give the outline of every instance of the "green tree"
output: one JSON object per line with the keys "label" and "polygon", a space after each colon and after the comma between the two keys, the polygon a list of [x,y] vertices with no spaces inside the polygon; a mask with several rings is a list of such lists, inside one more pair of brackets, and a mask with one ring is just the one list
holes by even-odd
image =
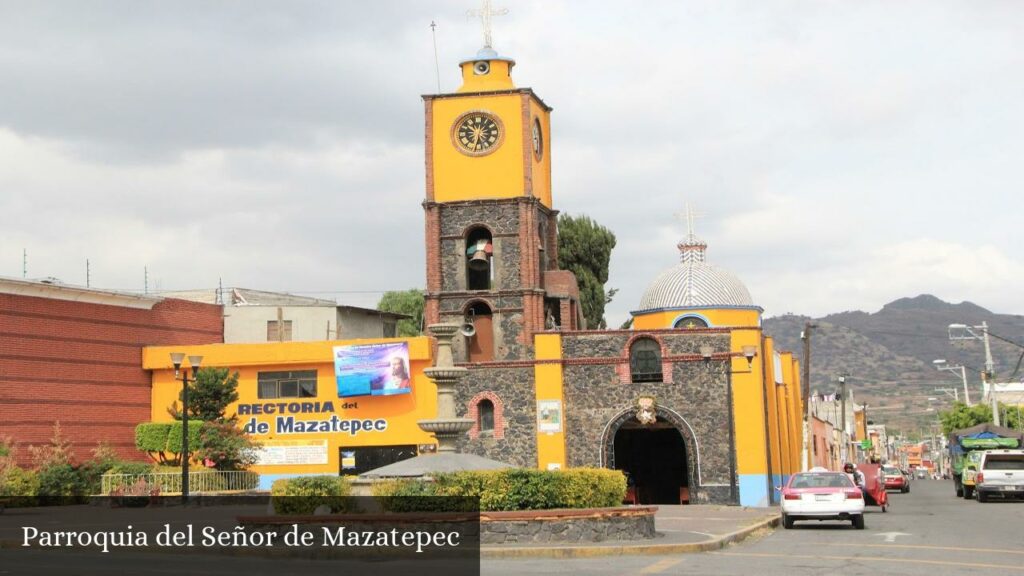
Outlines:
{"label": "green tree", "polygon": [[[238,400],[238,372],[231,374],[228,368],[201,368],[194,381],[189,382],[189,418],[205,422],[232,423],[237,420],[237,415],[226,416],[226,410],[232,403]],[[181,420],[181,415],[179,406],[176,401],[168,410],[175,419]],[[183,395],[179,392],[179,402]]]}
{"label": "green tree", "polygon": [[397,322],[397,335],[401,337],[418,336],[422,334],[422,330],[424,310],[424,295],[422,290],[414,288],[402,291],[391,291],[384,293],[376,308],[381,311],[410,315],[412,319],[402,319]]}
{"label": "green tree", "polygon": [[948,434],[952,431],[971,427],[980,424],[988,422],[992,422],[992,415],[990,406],[986,404],[976,404],[969,407],[965,404],[961,402],[956,402],[950,410],[940,412],[940,418],[942,423],[943,433]]}
{"label": "green tree", "polygon": [[558,268],[571,271],[575,274],[579,287],[581,308],[589,329],[606,328],[604,313],[606,304],[610,302],[617,289],[605,290],[604,285],[608,280],[611,253],[616,244],[615,235],[609,230],[585,216],[574,217],[563,213],[559,218],[558,229]]}

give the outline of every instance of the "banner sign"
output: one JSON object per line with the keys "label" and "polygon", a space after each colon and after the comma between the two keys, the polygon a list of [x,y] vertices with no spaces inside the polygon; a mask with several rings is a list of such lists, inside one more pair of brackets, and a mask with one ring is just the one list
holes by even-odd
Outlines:
{"label": "banner sign", "polygon": [[338,397],[407,394],[411,392],[408,343],[404,342],[361,345],[337,346],[333,348]]}
{"label": "banner sign", "polygon": [[258,452],[257,465],[307,465],[328,464],[328,440],[292,440],[280,441],[262,441],[262,447]]}

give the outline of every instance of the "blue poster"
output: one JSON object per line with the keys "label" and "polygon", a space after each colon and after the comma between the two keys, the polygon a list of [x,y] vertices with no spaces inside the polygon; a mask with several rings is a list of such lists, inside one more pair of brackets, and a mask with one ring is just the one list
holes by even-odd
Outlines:
{"label": "blue poster", "polygon": [[340,346],[333,347],[336,380],[339,397],[406,394],[411,392],[408,346],[406,342]]}

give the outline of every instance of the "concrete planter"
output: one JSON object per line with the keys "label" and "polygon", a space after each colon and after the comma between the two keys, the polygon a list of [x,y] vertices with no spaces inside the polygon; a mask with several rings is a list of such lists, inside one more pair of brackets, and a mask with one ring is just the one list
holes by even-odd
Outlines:
{"label": "concrete planter", "polygon": [[480,512],[481,545],[544,543],[576,543],[641,540],[655,538],[655,513],[658,507],[647,507],[556,510],[544,510],[497,512]]}

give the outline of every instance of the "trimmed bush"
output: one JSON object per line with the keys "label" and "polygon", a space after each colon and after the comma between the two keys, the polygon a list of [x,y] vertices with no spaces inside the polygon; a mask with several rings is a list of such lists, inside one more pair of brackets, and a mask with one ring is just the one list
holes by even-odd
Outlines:
{"label": "trimmed bush", "polygon": [[39,492],[39,488],[40,484],[38,475],[35,472],[17,467],[9,467],[0,478],[0,497],[29,497],[36,496]]}
{"label": "trimmed bush", "polygon": [[335,513],[344,511],[346,507],[346,498],[350,493],[350,484],[346,478],[337,476],[307,476],[278,480],[273,483],[271,493],[274,510],[277,514],[298,515],[306,515],[313,514],[318,507],[326,505]]}
{"label": "trimmed bush", "polygon": [[[180,454],[182,445],[182,431],[183,427],[181,421],[176,421],[169,424],[169,429],[164,450],[173,454]],[[200,432],[203,425],[203,421],[189,420],[189,433],[188,440],[190,453],[198,450],[200,439]]]}
{"label": "trimmed bush", "polygon": [[401,497],[441,496],[479,498],[480,510],[491,511],[613,507],[621,505],[626,489],[625,476],[618,470],[578,468],[564,471],[545,471],[529,469],[511,469],[495,471],[470,471],[435,475],[432,482],[409,480],[380,483],[374,487],[374,495],[385,499],[383,504],[386,509],[395,510],[407,505],[400,502]]}
{"label": "trimmed bush", "polygon": [[167,449],[168,437],[172,423],[166,422],[146,422],[138,424],[135,430],[135,444],[137,449],[147,452],[162,452]]}

